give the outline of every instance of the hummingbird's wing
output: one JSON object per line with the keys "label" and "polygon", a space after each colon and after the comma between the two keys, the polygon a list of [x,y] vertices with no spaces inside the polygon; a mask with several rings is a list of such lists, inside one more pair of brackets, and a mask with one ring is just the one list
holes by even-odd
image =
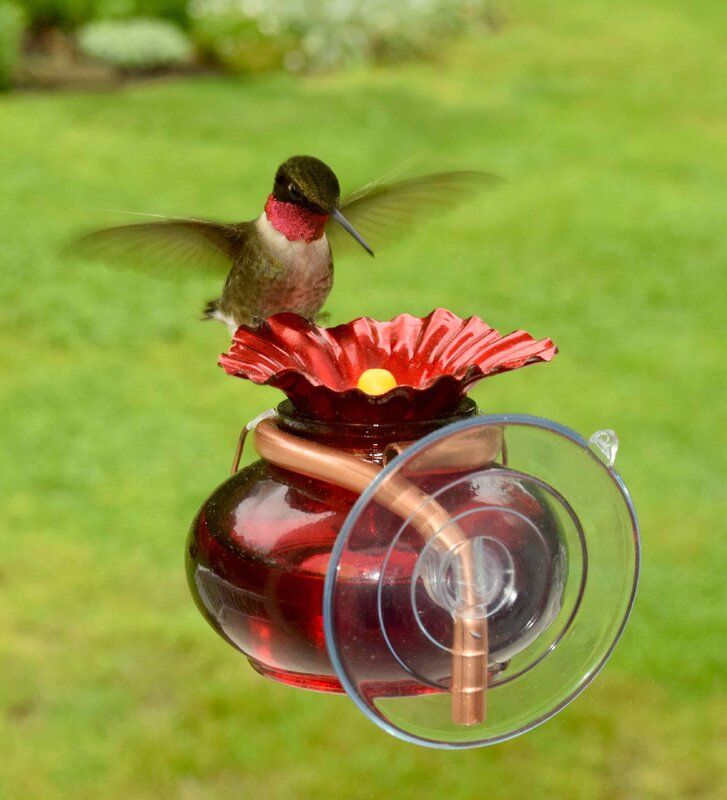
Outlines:
{"label": "hummingbird's wing", "polygon": [[[343,200],[339,207],[346,219],[374,250],[403,233],[416,224],[434,215],[444,213],[459,203],[469,199],[482,189],[503,182],[495,175],[478,171],[455,171],[423,175],[392,182],[380,180],[368,184]],[[326,234],[335,256],[353,251],[360,252],[359,244],[333,219],[326,224]]]}
{"label": "hummingbird's wing", "polygon": [[94,231],[79,238],[67,248],[69,253],[88,258],[132,264],[147,267],[172,267],[176,270],[188,268],[229,269],[244,225],[229,224],[200,219],[172,218],[162,218],[153,221],[117,226]]}

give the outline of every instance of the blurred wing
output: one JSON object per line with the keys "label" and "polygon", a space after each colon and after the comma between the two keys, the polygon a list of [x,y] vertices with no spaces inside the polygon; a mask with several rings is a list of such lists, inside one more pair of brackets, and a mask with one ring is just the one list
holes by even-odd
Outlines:
{"label": "blurred wing", "polygon": [[[501,183],[502,179],[487,173],[476,171],[456,171],[425,175],[393,182],[379,181],[368,184],[344,200],[340,206],[340,210],[351,224],[375,250],[415,225],[439,213],[445,213],[461,202],[468,200],[481,190]],[[326,227],[326,233],[335,256],[353,251],[362,252],[360,245],[337,223],[331,219]]]}
{"label": "blurred wing", "polygon": [[172,268],[176,271],[187,269],[212,269],[216,271],[230,267],[234,254],[243,238],[242,226],[195,219],[167,218],[155,221],[112,227],[95,231],[83,236],[70,245],[68,252],[73,255],[106,261],[153,268]]}

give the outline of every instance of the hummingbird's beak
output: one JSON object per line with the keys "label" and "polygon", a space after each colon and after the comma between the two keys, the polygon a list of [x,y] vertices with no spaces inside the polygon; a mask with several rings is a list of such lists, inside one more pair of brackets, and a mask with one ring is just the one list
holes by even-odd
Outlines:
{"label": "hummingbird's beak", "polygon": [[342,214],[340,210],[336,208],[332,211],[331,216],[334,219],[360,244],[371,256],[375,256],[372,249],[364,239],[355,229]]}

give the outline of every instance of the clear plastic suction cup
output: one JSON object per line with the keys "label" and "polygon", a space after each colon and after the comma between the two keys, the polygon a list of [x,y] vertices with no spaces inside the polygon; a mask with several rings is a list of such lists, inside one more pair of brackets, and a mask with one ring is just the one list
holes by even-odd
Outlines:
{"label": "clear plastic suction cup", "polygon": [[392,460],[358,500],[344,524],[332,554],[325,587],[324,622],[329,653],[342,685],[360,708],[378,725],[402,739],[430,746],[450,748],[483,746],[521,734],[554,715],[590,683],[611,653],[627,619],[635,594],[639,555],[637,523],[627,491],[614,469],[580,435],[551,421],[525,416],[484,416],[454,424],[423,439]]}

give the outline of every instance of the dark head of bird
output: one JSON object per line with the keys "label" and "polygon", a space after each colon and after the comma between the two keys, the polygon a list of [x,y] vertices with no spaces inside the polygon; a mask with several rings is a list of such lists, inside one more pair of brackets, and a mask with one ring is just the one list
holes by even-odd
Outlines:
{"label": "dark head of bird", "polygon": [[361,236],[345,218],[339,209],[340,191],[339,181],[331,168],[319,159],[308,156],[293,156],[279,166],[275,178],[273,189],[265,209],[268,217],[276,228],[290,238],[302,238],[309,241],[321,237],[327,219],[332,217],[373,256],[373,251]]}
{"label": "dark head of bird", "polygon": [[278,167],[273,188],[273,195],[277,201],[292,203],[306,208],[319,215],[329,215],[337,207],[340,196],[340,186],[337,177],[328,165],[316,158],[308,156],[293,156]]}

